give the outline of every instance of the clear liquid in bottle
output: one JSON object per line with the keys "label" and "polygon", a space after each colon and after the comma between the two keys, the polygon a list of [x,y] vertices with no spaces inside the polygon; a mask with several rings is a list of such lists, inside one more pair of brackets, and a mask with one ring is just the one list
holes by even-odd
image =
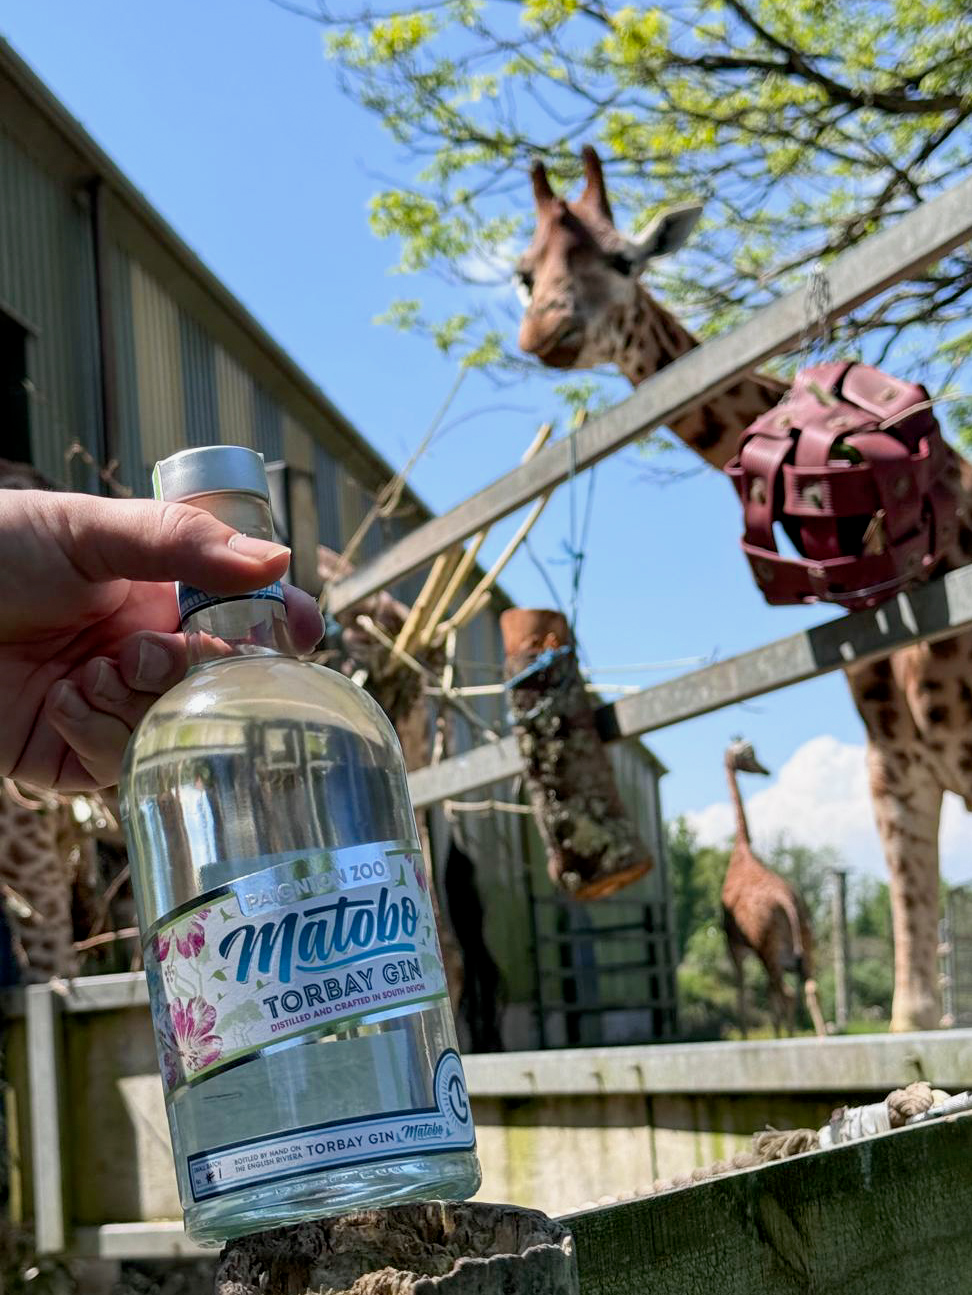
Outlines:
{"label": "clear liquid in bottle", "polygon": [[[192,662],[188,677],[153,705],[131,740],[120,789],[177,1175],[188,1235],[203,1243],[353,1209],[427,1199],[466,1199],[480,1182],[473,1125],[458,1052],[427,879],[395,730],[375,702],[341,674],[292,658],[280,589],[228,600],[181,588],[180,599]],[[270,538],[270,519],[261,457],[233,446],[184,452],[160,465],[161,494],[203,506],[243,532]]]}

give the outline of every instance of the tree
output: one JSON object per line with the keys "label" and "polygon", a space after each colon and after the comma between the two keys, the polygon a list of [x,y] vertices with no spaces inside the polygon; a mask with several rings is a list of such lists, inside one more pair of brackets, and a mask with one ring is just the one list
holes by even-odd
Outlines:
{"label": "tree", "polygon": [[[597,0],[425,0],[412,6],[350,1],[337,12],[324,0],[274,0],[323,23],[344,90],[377,116],[403,151],[406,177],[374,194],[370,213],[374,231],[401,240],[403,270],[437,272],[466,293],[454,312],[434,319],[415,298],[394,303],[387,317],[480,365],[522,367],[502,306],[486,304],[482,284],[508,276],[510,259],[532,217],[524,172],[532,155],[542,154],[554,179],[565,185],[578,179],[577,149],[584,140],[600,145],[618,205],[637,226],[671,201],[705,199],[706,219],[689,252],[664,264],[657,287],[704,332],[724,331],[744,313],[794,287],[814,261],[826,261],[970,172],[972,162],[972,30],[966,0],[675,0],[663,7],[617,6]],[[847,326],[879,363],[891,354],[940,383],[953,379],[972,350],[967,320],[972,289],[972,255],[966,247],[861,308]]]}

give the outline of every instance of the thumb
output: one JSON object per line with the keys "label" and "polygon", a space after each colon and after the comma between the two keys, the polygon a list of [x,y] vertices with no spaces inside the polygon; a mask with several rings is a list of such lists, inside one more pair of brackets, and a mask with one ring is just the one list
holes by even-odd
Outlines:
{"label": "thumb", "polygon": [[218,594],[243,593],[279,579],[287,569],[291,550],[277,544],[243,535],[205,511],[185,503],[107,499],[81,495],[51,494],[42,498],[61,518],[54,530],[63,551],[78,571],[94,583],[119,578],[145,582],[178,580]]}

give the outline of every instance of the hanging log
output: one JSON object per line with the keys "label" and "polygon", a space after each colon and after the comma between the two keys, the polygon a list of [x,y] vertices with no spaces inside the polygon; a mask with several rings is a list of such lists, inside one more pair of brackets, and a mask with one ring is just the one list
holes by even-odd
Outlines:
{"label": "hanging log", "polygon": [[526,768],[526,784],[533,813],[548,855],[548,874],[555,885],[576,899],[588,900],[610,895],[649,871],[654,861],[628,817],[620,798],[609,758],[596,729],[594,717],[579,670],[566,618],[556,610],[512,609],[502,613],[500,620],[506,656],[505,674],[510,690],[514,729]]}
{"label": "hanging log", "polygon": [[249,1236],[229,1243],[222,1253],[216,1275],[215,1295],[528,1295],[580,1295],[572,1238],[561,1224],[536,1211],[503,1205],[432,1202],[357,1213]]}

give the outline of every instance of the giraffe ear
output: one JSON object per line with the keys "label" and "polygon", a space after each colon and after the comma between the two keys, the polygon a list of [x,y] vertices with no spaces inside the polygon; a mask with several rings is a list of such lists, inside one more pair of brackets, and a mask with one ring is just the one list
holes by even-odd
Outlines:
{"label": "giraffe ear", "polygon": [[636,263],[642,265],[649,260],[675,252],[684,245],[699,219],[703,209],[700,204],[689,204],[664,210],[656,216],[645,229],[631,240],[631,247]]}
{"label": "giraffe ear", "polygon": [[591,208],[604,219],[613,224],[613,215],[604,177],[602,164],[596,151],[591,145],[585,145],[582,152],[586,184],[583,192],[576,205]]}
{"label": "giraffe ear", "polygon": [[535,202],[538,211],[556,199],[556,195],[550,183],[544,164],[537,158],[531,165],[530,173]]}

